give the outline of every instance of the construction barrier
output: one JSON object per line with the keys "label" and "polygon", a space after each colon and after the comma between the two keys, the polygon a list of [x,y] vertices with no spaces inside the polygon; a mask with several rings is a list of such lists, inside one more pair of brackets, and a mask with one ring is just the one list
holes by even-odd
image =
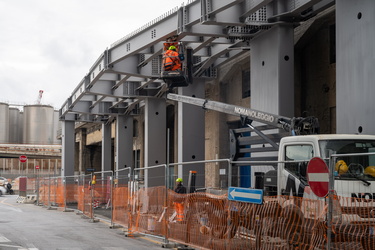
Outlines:
{"label": "construction barrier", "polygon": [[[103,216],[110,218],[113,223],[128,229],[129,235],[137,233],[164,237],[166,242],[171,241],[201,249],[325,249],[362,249],[367,250],[375,248],[375,203],[370,195],[363,194],[361,198],[336,196],[328,198],[312,199],[288,196],[264,196],[262,204],[258,204],[229,200],[228,193],[224,193],[208,191],[183,194],[174,193],[171,182],[177,176],[149,175],[148,168],[144,169],[136,169],[132,172],[128,169],[119,170],[113,174],[109,172],[100,172],[87,175],[69,177],[64,179],[60,177],[39,179],[39,201],[47,206],[66,206],[73,203],[89,218],[99,218]],[[168,172],[166,165],[151,166],[149,169],[158,169],[160,173]],[[150,186],[154,183],[159,183],[165,181],[162,185]],[[329,215],[329,204],[332,204],[332,213]],[[96,174],[95,184],[91,181]]]}
{"label": "construction barrier", "polygon": [[103,171],[101,172],[94,172],[92,178],[91,190],[92,200],[92,214],[91,218],[98,217],[103,218],[103,217],[112,219],[112,205],[113,199],[112,201],[113,185],[113,171]]}
{"label": "construction barrier", "polygon": [[63,177],[64,187],[63,191],[64,199],[64,207],[66,208],[73,209],[77,209],[78,207],[78,203],[79,197],[78,193],[79,189],[78,188],[80,184],[81,178],[78,176],[68,176],[64,178]]}
{"label": "construction barrier", "polygon": [[130,176],[130,168],[127,168],[115,171],[115,178],[113,182],[112,201],[112,223],[114,224],[121,225],[128,228],[129,222],[129,218],[131,217],[130,212],[130,207],[131,201],[129,197],[130,190],[129,183],[131,187]]}
{"label": "construction barrier", "polygon": [[49,207],[54,206],[63,206],[65,202],[64,192],[65,186],[64,188],[63,177],[50,177],[46,178],[42,178],[39,180],[38,201],[39,204],[42,205]]}

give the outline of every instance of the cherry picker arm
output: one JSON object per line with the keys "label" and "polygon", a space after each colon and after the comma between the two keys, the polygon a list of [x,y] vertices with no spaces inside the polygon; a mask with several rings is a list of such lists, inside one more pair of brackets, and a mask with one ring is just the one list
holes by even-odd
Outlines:
{"label": "cherry picker arm", "polygon": [[193,104],[191,105],[199,106],[205,109],[212,110],[228,114],[230,115],[239,116],[244,123],[251,126],[251,122],[255,121],[269,125],[279,128],[291,133],[291,135],[310,134],[314,134],[318,133],[319,127],[318,120],[313,117],[305,117],[307,118],[298,117],[290,118],[244,107],[199,98],[186,96],[171,93],[167,94],[167,99],[184,103]]}

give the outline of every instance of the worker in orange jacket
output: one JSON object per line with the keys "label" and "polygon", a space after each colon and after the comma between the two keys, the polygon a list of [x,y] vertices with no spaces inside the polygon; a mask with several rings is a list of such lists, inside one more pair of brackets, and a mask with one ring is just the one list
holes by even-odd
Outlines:
{"label": "worker in orange jacket", "polygon": [[181,63],[178,52],[175,50],[177,50],[175,46],[171,45],[165,53],[163,59],[164,62],[163,63],[164,71],[172,71],[181,70]]}
{"label": "worker in orange jacket", "polygon": [[[176,214],[176,220],[180,222],[182,222],[184,219],[184,206],[183,201],[176,201],[174,202]],[[176,187],[174,191],[179,194],[186,194],[186,189],[183,185],[182,182],[182,178],[177,178],[176,181]]]}

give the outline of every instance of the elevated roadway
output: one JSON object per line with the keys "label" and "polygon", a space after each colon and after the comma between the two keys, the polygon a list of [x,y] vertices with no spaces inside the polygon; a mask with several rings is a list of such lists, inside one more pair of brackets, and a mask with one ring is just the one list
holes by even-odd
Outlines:
{"label": "elevated roadway", "polygon": [[33,159],[60,159],[61,157],[61,145],[41,145],[21,144],[0,144],[0,158],[19,158],[19,156],[24,155],[28,157],[26,158]]}
{"label": "elevated roadway", "polygon": [[250,48],[250,40],[256,37],[276,25],[295,25],[314,16],[318,13],[334,5],[335,1],[307,0],[301,1],[289,0],[285,1],[261,0],[189,0],[187,4],[173,9],[112,44],[110,48],[103,52],[65,102],[60,110],[60,119],[70,121],[97,122],[110,121],[120,114],[131,114],[142,106],[145,98],[160,97],[167,91],[166,85],[160,78],[162,60],[163,44],[169,37],[176,37],[187,47],[192,48],[193,58],[193,64],[192,75],[193,79],[204,78],[208,79],[216,77],[216,69],[235,56]]}

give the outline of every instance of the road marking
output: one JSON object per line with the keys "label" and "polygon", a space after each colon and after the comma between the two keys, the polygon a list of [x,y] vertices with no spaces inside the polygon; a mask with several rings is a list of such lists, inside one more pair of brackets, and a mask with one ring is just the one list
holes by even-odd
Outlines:
{"label": "road marking", "polygon": [[3,207],[6,209],[18,212],[24,212],[17,206],[6,202],[7,198],[6,198],[2,200],[1,199],[0,203],[6,205],[6,207]]}
{"label": "road marking", "polygon": [[0,243],[8,242],[12,242],[11,241],[2,235],[0,233]]}

